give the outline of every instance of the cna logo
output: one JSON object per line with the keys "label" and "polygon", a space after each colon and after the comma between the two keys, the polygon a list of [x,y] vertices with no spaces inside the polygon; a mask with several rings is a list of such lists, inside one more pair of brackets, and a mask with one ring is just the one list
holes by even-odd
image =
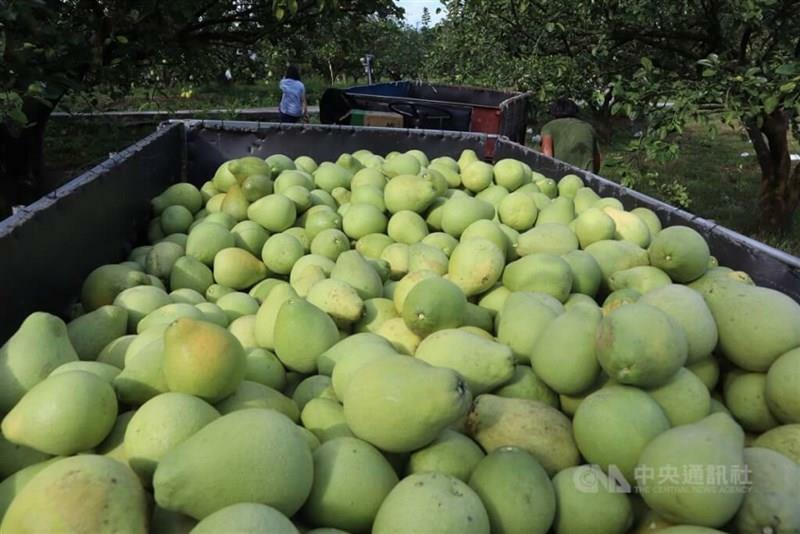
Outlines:
{"label": "cna logo", "polygon": [[596,493],[601,490],[612,493],[630,493],[634,490],[631,485],[619,469],[614,465],[609,465],[607,469],[608,474],[597,464],[579,466],[573,473],[573,482],[575,486],[579,491],[587,493]]}

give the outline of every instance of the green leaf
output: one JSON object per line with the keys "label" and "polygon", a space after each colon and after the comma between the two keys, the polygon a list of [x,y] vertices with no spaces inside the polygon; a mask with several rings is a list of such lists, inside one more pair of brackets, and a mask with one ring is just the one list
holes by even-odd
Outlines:
{"label": "green leaf", "polygon": [[123,45],[128,43],[128,39],[124,36],[122,35],[118,35],[120,36],[116,36],[116,40],[121,44],[123,44]]}
{"label": "green leaf", "polygon": [[279,6],[275,8],[274,13],[276,19],[280,21],[284,18],[285,12],[284,8]]}
{"label": "green leaf", "polygon": [[796,86],[796,82],[789,82],[780,86],[780,91],[784,93],[789,93],[795,90]]}
{"label": "green leaf", "polygon": [[764,111],[766,114],[770,114],[777,108],[779,103],[779,98],[774,95],[765,99],[763,103]]}
{"label": "green leaf", "polygon": [[715,75],[716,71],[712,69],[708,68],[707,68],[702,71],[702,76],[705,78],[711,77]]}
{"label": "green leaf", "polygon": [[643,55],[640,59],[640,61],[641,65],[648,71],[653,69],[653,64],[651,60],[647,57]]}
{"label": "green leaf", "polygon": [[782,75],[793,75],[800,72],[800,65],[796,62],[788,62],[790,63],[785,63],[778,67],[775,72]]}
{"label": "green leaf", "polygon": [[19,109],[13,109],[9,111],[8,110],[7,115],[12,121],[23,125],[27,124],[28,119],[24,112]]}

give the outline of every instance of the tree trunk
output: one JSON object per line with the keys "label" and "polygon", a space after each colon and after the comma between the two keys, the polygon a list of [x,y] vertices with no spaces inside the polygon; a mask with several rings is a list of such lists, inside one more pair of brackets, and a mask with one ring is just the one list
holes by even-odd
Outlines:
{"label": "tree trunk", "polygon": [[614,129],[612,123],[613,118],[611,112],[613,101],[612,89],[608,88],[605,93],[603,103],[599,108],[591,105],[593,124],[600,138],[604,142],[609,142],[611,138]]}
{"label": "tree trunk", "polygon": [[12,205],[30,204],[46,192],[42,190],[43,168],[43,151],[44,133],[48,119],[53,108],[37,100],[25,99],[22,109],[29,121],[29,126],[23,128],[0,123],[0,196]]}
{"label": "tree trunk", "polygon": [[797,210],[800,200],[800,164],[792,170],[788,144],[789,118],[785,111],[779,108],[768,115],[763,115],[763,124],[759,127],[755,120],[750,119],[744,123],[754,147],[762,175],[759,194],[760,224],[763,230],[785,232],[791,227],[793,213]]}

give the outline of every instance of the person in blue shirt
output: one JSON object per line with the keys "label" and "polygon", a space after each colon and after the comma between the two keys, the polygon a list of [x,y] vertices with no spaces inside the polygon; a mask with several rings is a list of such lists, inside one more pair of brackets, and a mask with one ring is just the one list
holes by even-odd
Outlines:
{"label": "person in blue shirt", "polygon": [[285,76],[280,80],[279,86],[282,92],[282,96],[279,107],[280,117],[281,122],[294,123],[307,117],[307,106],[304,85],[300,79],[299,69],[295,65],[291,65],[287,68]]}

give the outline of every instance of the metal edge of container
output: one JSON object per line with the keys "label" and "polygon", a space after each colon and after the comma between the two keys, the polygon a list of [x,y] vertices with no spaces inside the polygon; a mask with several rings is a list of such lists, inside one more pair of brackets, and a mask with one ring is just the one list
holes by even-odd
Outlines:
{"label": "metal edge of container", "polygon": [[140,239],[150,213],[150,199],[169,185],[182,178],[185,140],[185,128],[175,125],[163,127],[50,193],[0,223],[0,343],[14,332],[25,317],[35,311],[45,311],[63,316],[71,300],[79,294],[84,278],[95,268],[102,264],[122,261],[129,250]]}
{"label": "metal edge of container", "polygon": [[781,291],[800,303],[800,259],[716,223],[611,181],[595,174],[550,158],[532,149],[502,138],[497,143],[495,155],[497,159],[510,157],[524,161],[547,176],[557,179],[567,174],[575,174],[581,177],[587,185],[602,195],[615,197],[621,200],[625,208],[646,207],[656,212],[665,227],[679,224],[691,227],[700,233],[707,241],[713,253],[721,265],[747,272],[758,285]]}

